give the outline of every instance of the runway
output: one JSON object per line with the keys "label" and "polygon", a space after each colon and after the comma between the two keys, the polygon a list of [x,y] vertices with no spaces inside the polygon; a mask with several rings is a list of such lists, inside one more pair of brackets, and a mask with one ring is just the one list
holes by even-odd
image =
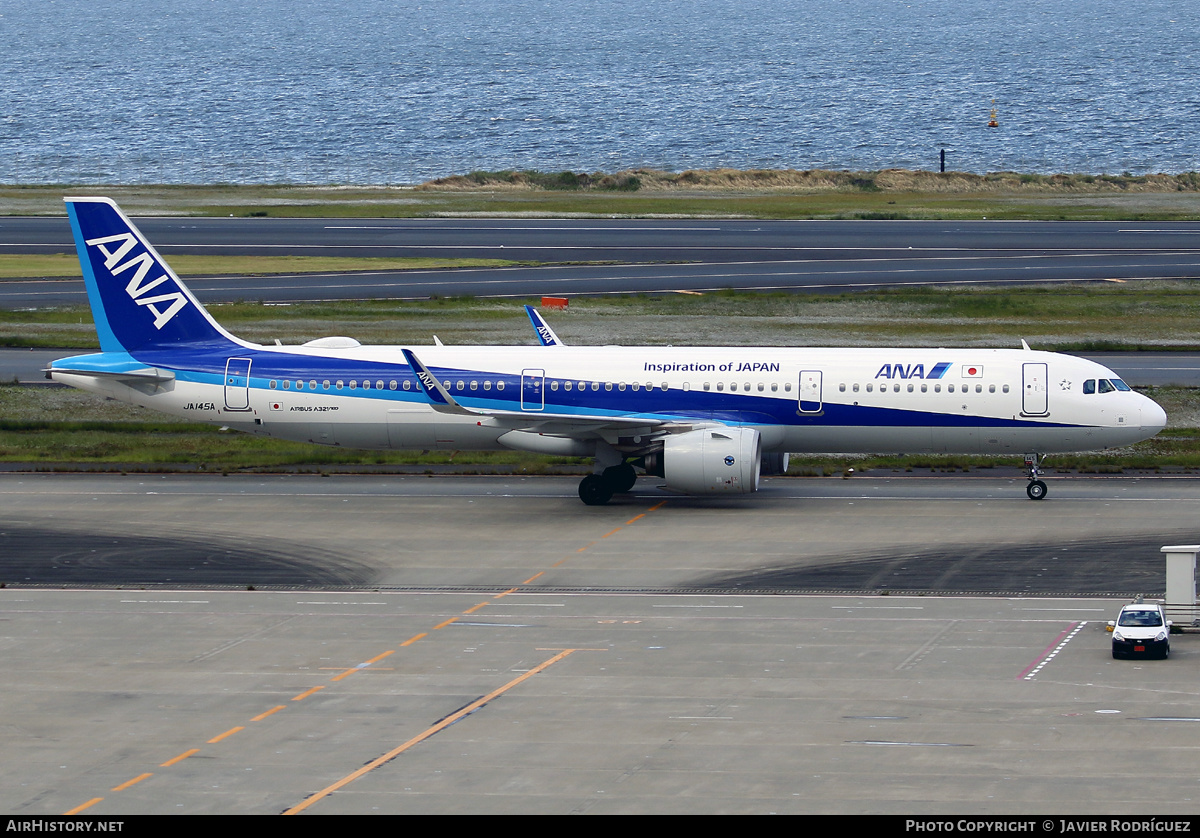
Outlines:
{"label": "runway", "polygon": [[[634,220],[230,219],[147,219],[135,221],[168,260],[175,253],[343,256],[430,256],[597,263],[479,270],[391,271],[258,277],[188,278],[189,287],[203,303],[248,300],[283,302],[338,299],[422,299],[434,296],[516,297],[739,290],[823,293],[889,286],[956,284],[1027,284],[1200,278],[1200,225],[1190,222],[1050,222]],[[0,218],[0,253],[52,253],[73,251],[67,222],[61,218]],[[30,280],[0,281],[0,309],[83,304],[87,300],[80,280]]]}
{"label": "runway", "polygon": [[[581,507],[571,478],[0,475],[0,618],[8,668],[2,707],[0,809],[11,814],[260,813],[834,812],[910,814],[1191,814],[1195,781],[1187,734],[1200,717],[1197,635],[1176,635],[1169,662],[1113,661],[1103,627],[1126,594],[1162,591],[1162,544],[1196,541],[1197,478],[1051,477],[1049,499],[1030,503],[1019,478],[871,473],[850,478],[774,479],[758,494],[735,500],[677,498],[647,485],[605,507]],[[1146,770],[1134,776],[1111,769],[1134,746]]]}

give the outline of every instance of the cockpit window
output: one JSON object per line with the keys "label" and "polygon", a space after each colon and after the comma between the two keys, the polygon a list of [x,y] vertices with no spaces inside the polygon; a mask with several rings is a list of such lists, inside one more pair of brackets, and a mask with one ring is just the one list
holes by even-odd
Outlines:
{"label": "cockpit window", "polygon": [[1093,379],[1089,379],[1084,382],[1083,387],[1083,394],[1094,394],[1096,391],[1096,381]]}
{"label": "cockpit window", "polygon": [[1132,389],[1122,380],[1116,378],[1111,380],[1111,382],[1117,390],[1124,391],[1129,391]]}
{"label": "cockpit window", "polygon": [[1110,381],[1105,379],[1099,379],[1098,384],[1098,393],[1114,392],[1116,389]]}

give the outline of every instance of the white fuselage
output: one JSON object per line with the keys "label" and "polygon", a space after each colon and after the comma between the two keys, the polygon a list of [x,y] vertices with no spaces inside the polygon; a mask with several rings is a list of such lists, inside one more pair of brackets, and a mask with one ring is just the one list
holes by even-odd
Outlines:
{"label": "white fuselage", "polygon": [[[763,451],[851,453],[1047,453],[1092,450],[1126,445],[1153,435],[1165,425],[1165,413],[1151,400],[1126,388],[1113,372],[1094,362],[1056,353],[992,349],[864,349],[740,347],[418,347],[421,361],[464,408],[509,412],[505,421],[435,411],[421,392],[399,347],[262,347],[246,344],[244,352],[230,351],[230,357],[189,364],[185,353],[137,359],[174,375],[173,381],[147,382],[55,372],[67,383],[157,410],[267,436],[360,448],[527,449],[585,455],[588,434],[579,419],[647,419],[647,429],[660,424],[754,427],[760,432]],[[599,432],[595,435],[633,451],[641,437],[632,425],[616,436]],[[527,427],[515,435],[512,413],[519,413]]]}

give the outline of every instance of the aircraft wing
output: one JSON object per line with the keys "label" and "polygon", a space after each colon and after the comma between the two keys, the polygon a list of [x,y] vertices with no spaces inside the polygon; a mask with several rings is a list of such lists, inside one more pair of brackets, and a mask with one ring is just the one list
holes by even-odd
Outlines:
{"label": "aircraft wing", "polygon": [[471,408],[461,405],[410,349],[402,349],[405,359],[415,372],[418,388],[428,399],[429,406],[439,413],[486,418],[497,424],[547,433],[572,436],[621,429],[646,428],[665,428],[669,423],[661,419],[615,416],[582,416],[575,414],[567,414]]}

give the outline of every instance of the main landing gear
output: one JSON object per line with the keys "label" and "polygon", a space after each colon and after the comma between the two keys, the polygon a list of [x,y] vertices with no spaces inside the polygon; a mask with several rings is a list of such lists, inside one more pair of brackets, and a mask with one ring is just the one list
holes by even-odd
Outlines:
{"label": "main landing gear", "polygon": [[607,468],[600,472],[586,476],[579,485],[578,493],[581,500],[587,505],[606,505],[614,494],[627,492],[633,488],[637,478],[637,473],[632,465],[626,463]]}
{"label": "main landing gear", "polygon": [[1045,498],[1048,490],[1045,482],[1039,479],[1041,455],[1035,453],[1025,455],[1024,461],[1029,480],[1026,490],[1027,496],[1032,500],[1041,500]]}

